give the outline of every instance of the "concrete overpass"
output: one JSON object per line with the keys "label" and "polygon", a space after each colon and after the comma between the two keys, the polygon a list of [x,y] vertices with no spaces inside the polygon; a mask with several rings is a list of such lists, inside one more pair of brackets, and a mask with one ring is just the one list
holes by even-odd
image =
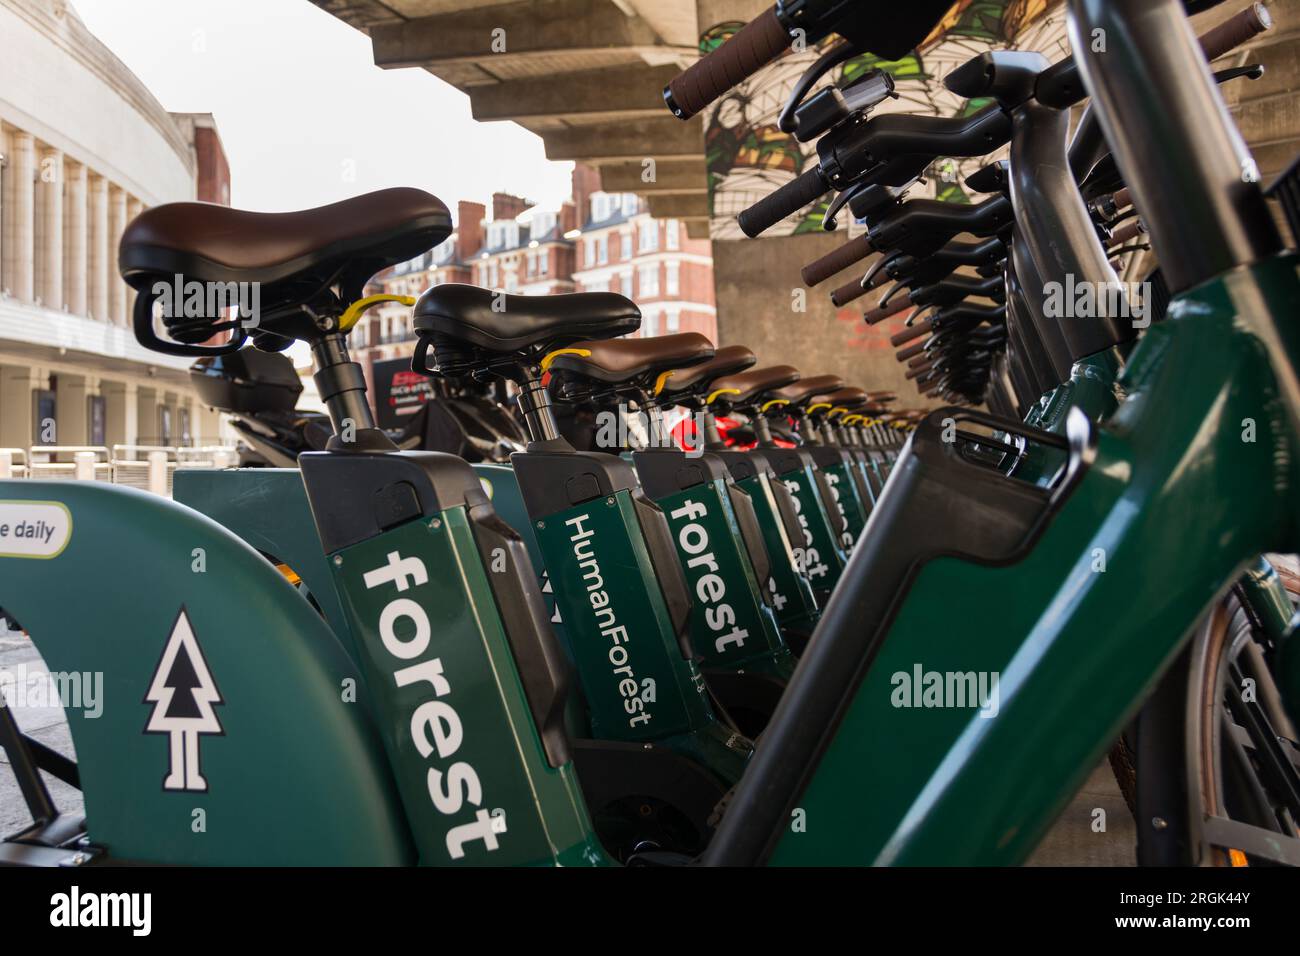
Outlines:
{"label": "concrete overpass", "polygon": [[709,209],[701,117],[684,124],[668,114],[659,91],[681,68],[696,59],[699,33],[696,0],[536,0],[502,3],[495,0],[312,0],[318,6],[371,36],[376,64],[384,68],[421,67],[469,94],[473,118],[484,121],[512,120],[542,136],[548,159],[581,161],[600,168],[605,190],[635,192],[647,197],[653,216],[685,220],[693,238],[708,237]]}
{"label": "concrete overpass", "polygon": [[[685,220],[693,236],[712,236],[720,344],[745,343],[767,361],[790,356],[808,373],[832,372],[871,388],[891,388],[917,401],[887,340],[903,319],[864,326],[859,314],[876,303],[873,295],[836,310],[825,293],[854,277],[847,273],[804,295],[798,268],[845,242],[845,233],[823,234],[808,217],[793,217],[758,241],[738,239],[733,213],[776,187],[810,160],[811,147],[793,145],[775,131],[775,116],[784,93],[818,52],[788,55],[747,82],[728,105],[712,107],[687,124],[668,115],[660,90],[679,68],[695,60],[701,35],[753,18],[773,0],[332,0],[311,1],[372,37],[375,62],[382,67],[422,67],[469,94],[476,119],[514,121],[540,134],[551,159],[583,161],[600,167],[604,189],[640,193],[657,217]],[[1215,65],[1216,69],[1260,62],[1267,70],[1260,81],[1236,80],[1222,88],[1224,97],[1255,154],[1263,181],[1270,182],[1300,149],[1300,0],[1266,0],[1276,27]],[[894,76],[905,96],[890,109],[950,113],[965,103],[945,98],[940,77],[981,47],[1029,46],[1056,58],[1065,54],[1062,0],[1028,4],[1005,0],[958,0],[941,36],[923,44],[924,70]],[[1244,8],[1249,0],[1230,0],[1193,21],[1199,33]],[[964,176],[981,164],[973,159]]]}

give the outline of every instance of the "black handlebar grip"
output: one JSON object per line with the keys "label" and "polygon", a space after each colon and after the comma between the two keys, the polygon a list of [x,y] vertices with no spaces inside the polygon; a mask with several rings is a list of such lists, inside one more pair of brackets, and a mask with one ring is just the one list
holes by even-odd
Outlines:
{"label": "black handlebar grip", "polygon": [[772,193],[766,196],[739,214],[738,222],[745,235],[754,239],[767,229],[820,198],[830,189],[819,167],[815,166]]}
{"label": "black handlebar grip", "polygon": [[863,234],[804,267],[801,274],[805,286],[813,287],[871,254],[874,250],[868,235]]}
{"label": "black handlebar grip", "polygon": [[721,45],[675,77],[664,90],[664,99],[670,110],[680,119],[689,119],[733,87],[775,59],[792,44],[791,37],[781,24],[774,6],[750,22]]}

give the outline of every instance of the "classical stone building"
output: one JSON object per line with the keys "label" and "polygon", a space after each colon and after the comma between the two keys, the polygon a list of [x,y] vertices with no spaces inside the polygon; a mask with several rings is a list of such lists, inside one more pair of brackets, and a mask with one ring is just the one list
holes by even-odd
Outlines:
{"label": "classical stone building", "polygon": [[229,172],[219,136],[210,114],[168,114],[134,75],[94,37],[64,0],[0,0],[0,285],[0,447],[27,448],[33,445],[196,444],[217,439],[218,416],[201,406],[188,386],[188,359],[149,352],[138,345],[130,329],[134,293],[117,275],[117,243],[127,223],[148,206],[179,200],[229,201]]}

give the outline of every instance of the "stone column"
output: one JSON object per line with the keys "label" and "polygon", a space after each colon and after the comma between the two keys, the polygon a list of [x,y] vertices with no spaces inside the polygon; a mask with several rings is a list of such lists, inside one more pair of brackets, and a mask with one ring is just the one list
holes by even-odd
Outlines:
{"label": "stone column", "polygon": [[60,372],[57,376],[56,393],[56,417],[57,443],[61,445],[87,445],[89,434],[88,411],[88,398],[91,392],[91,380],[85,376]]}
{"label": "stone column", "polygon": [[39,278],[36,284],[36,293],[46,308],[61,310],[65,304],[63,271],[64,240],[63,236],[64,218],[63,206],[64,176],[64,161],[62,152],[53,148],[41,149],[37,187],[39,211],[42,220],[41,246],[36,255]]}
{"label": "stone column", "polygon": [[136,443],[141,444],[154,445],[161,444],[159,432],[159,394],[157,388],[140,386],[137,393],[137,424]]}
{"label": "stone column", "polygon": [[38,443],[34,426],[34,391],[45,386],[45,378],[42,370],[29,366],[0,366],[0,447],[19,448],[26,449]]}
{"label": "stone column", "polygon": [[4,280],[12,295],[23,301],[31,302],[34,297],[34,212],[36,163],[34,139],[30,134],[15,130],[10,137],[12,165],[9,171],[10,181],[7,191],[10,206],[4,245]]}
{"label": "stone column", "polygon": [[89,188],[89,222],[88,281],[89,289],[88,314],[99,322],[111,322],[109,299],[110,254],[108,181],[100,176],[91,174]]}
{"label": "stone column", "polygon": [[220,444],[222,439],[222,417],[221,413],[198,402],[197,411],[199,424],[196,430],[196,435],[201,445],[209,445]]}
{"label": "stone column", "polygon": [[87,313],[88,263],[88,171],[84,165],[64,158],[64,226],[63,230],[64,248],[63,272],[64,288],[64,302],[68,312],[82,317]]}
{"label": "stone column", "polygon": [[99,391],[105,397],[105,439],[110,449],[114,444],[137,445],[139,432],[137,414],[138,389],[134,383],[112,380],[102,380]]}
{"label": "stone column", "polygon": [[170,425],[170,433],[167,437],[167,444],[173,446],[180,445],[182,440],[182,431],[180,417],[180,409],[179,396],[172,392],[166,392],[159,404],[167,409]]}
{"label": "stone column", "polygon": [[117,271],[117,252],[121,237],[127,223],[127,196],[124,190],[113,185],[109,194],[109,273],[108,277],[109,291],[109,313],[112,323],[118,325],[127,325],[126,307],[128,286]]}
{"label": "stone column", "polygon": [[[128,197],[126,211],[126,222],[128,226],[144,209],[143,202],[133,197]],[[133,321],[135,303],[138,295],[135,289],[127,286],[126,299],[126,323],[129,327]]]}

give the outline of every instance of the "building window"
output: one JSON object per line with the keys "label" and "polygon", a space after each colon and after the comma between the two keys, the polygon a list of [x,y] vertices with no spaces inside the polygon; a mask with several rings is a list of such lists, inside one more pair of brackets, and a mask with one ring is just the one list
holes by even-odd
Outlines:
{"label": "building window", "polygon": [[680,331],[680,313],[676,311],[666,312],[666,332],[671,333],[675,333]]}
{"label": "building window", "polygon": [[659,296],[659,274],[658,263],[641,267],[639,271],[639,296],[647,298]]}
{"label": "building window", "polygon": [[648,310],[643,312],[642,318],[641,333],[642,337],[652,337],[658,334],[658,322],[659,316],[656,311]]}
{"label": "building window", "polygon": [[541,250],[537,256],[537,273],[544,276],[548,274],[549,266],[549,250]]}
{"label": "building window", "polygon": [[591,266],[595,264],[595,240],[590,238],[586,240],[586,251],[585,260],[587,265]]}
{"label": "building window", "polygon": [[633,236],[631,232],[626,232],[621,235],[621,258],[625,260],[633,258]]}
{"label": "building window", "polygon": [[658,220],[649,219],[641,222],[639,230],[639,248],[641,252],[653,251],[658,248]]}
{"label": "building window", "polygon": [[527,275],[531,276],[536,273],[536,255],[531,251],[527,253],[526,260],[526,265]]}
{"label": "building window", "polygon": [[608,218],[610,214],[609,205],[609,197],[603,193],[598,193],[592,196],[592,218],[594,222],[601,222]]}
{"label": "building window", "polygon": [[597,263],[602,265],[608,263],[608,235],[602,235],[597,241]]}
{"label": "building window", "polygon": [[607,279],[603,281],[592,281],[583,283],[583,291],[588,292],[605,292],[609,291],[609,283]]}
{"label": "building window", "polygon": [[669,296],[677,296],[680,291],[679,273],[680,269],[680,263],[674,262],[669,262],[665,264],[665,294]]}
{"label": "building window", "polygon": [[620,290],[622,294],[629,297],[633,297],[633,273],[631,269],[626,269],[620,275]]}

